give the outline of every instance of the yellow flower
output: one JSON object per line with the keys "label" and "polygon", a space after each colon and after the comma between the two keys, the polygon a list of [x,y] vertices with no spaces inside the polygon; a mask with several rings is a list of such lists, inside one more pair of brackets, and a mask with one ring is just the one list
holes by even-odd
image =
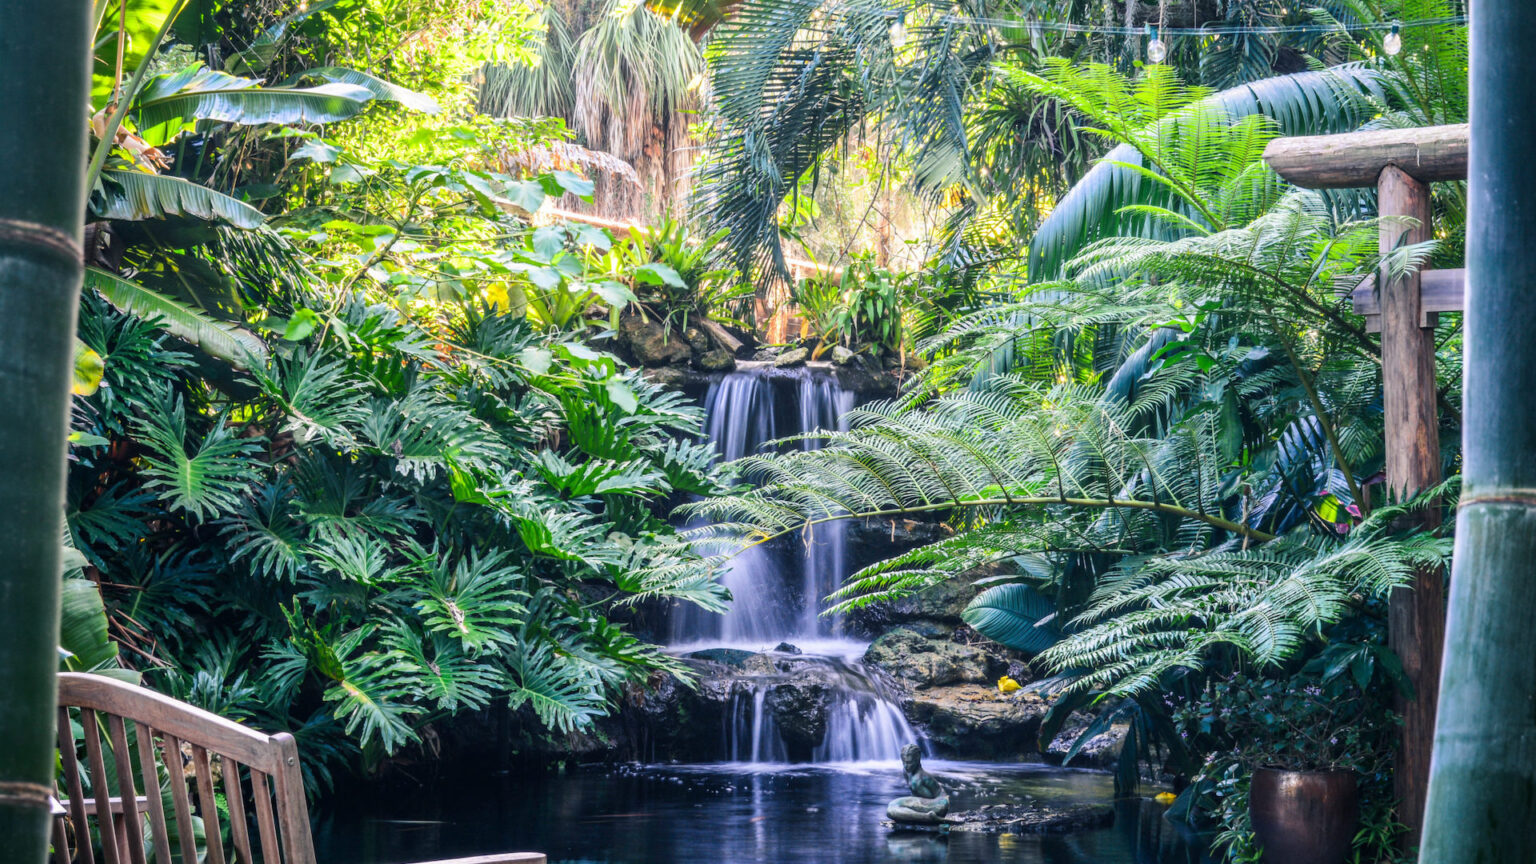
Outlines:
{"label": "yellow flower", "polygon": [[1005,694],[1022,689],[1022,685],[1014,679],[1005,675],[999,679],[997,686],[1000,693]]}

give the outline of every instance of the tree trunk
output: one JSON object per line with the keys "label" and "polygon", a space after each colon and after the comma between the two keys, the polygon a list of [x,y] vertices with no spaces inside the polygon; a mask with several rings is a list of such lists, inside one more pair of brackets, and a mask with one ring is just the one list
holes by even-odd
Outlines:
{"label": "tree trunk", "polygon": [[1536,260],[1529,251],[1536,238],[1536,209],[1531,203],[1536,173],[1529,151],[1536,139],[1536,90],[1519,74],[1536,39],[1536,4],[1511,0],[1483,0],[1471,6],[1471,142],[1468,200],[1468,277],[1465,321],[1464,464],[1440,701],[1420,862],[1524,864],[1536,861],[1536,684],[1536,452],[1536,342]]}
{"label": "tree trunk", "polygon": [[49,797],[54,784],[55,716],[61,538],[70,384],[77,302],[82,278],[81,238],[89,74],[88,55],[91,3],[87,0],[52,0],[42,3],[0,2],[0,153],[6,164],[0,175],[0,406],[0,546],[6,562],[0,569],[0,743],[0,847],[7,862],[42,864],[48,851]]}

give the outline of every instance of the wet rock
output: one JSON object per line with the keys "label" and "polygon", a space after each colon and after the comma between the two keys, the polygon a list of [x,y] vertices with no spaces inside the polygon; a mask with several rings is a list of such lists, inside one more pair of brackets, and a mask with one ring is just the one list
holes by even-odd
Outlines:
{"label": "wet rock", "polygon": [[856,355],[849,349],[843,346],[839,345],[833,347],[831,354],[832,362],[838,366],[844,366],[853,361]]}
{"label": "wet rock", "polygon": [[682,334],[670,332],[659,322],[650,320],[638,315],[629,315],[622,318],[620,324],[620,338],[627,343],[636,361],[647,367],[659,367],[688,362],[692,354],[692,348]]}
{"label": "wet rock", "polygon": [[785,351],[774,359],[774,366],[778,368],[788,368],[803,365],[809,358],[810,351],[802,346]]}
{"label": "wet rock", "polygon": [[[1129,732],[1129,724],[1114,724],[1111,728],[1089,739],[1073,758],[1070,765],[1074,767],[1111,768],[1116,765]],[[1093,715],[1083,712],[1075,712],[1063,725],[1062,730],[1048,745],[1043,755],[1051,762],[1060,764],[1082,733],[1094,719]]]}
{"label": "wet rock", "polygon": [[647,379],[663,387],[680,390],[685,388],[690,378],[689,372],[684,366],[663,366],[643,369],[643,373]]}
{"label": "wet rock", "polygon": [[803,655],[802,650],[796,646],[787,642],[781,642],[773,649],[777,652],[795,655]]}
{"label": "wet rock", "polygon": [[1114,824],[1115,812],[1112,805],[1095,803],[1053,804],[1032,802],[1024,804],[1003,804],[985,805],[975,810],[951,814],[947,819],[952,830],[978,833],[1045,834],[1073,833],[1099,829]]}
{"label": "wet rock", "polygon": [[702,355],[713,350],[714,345],[708,334],[698,328],[690,327],[684,331],[683,335],[695,355]]}
{"label": "wet rock", "polygon": [[735,370],[737,363],[735,356],[731,353],[723,349],[715,349],[701,354],[694,358],[694,363],[700,370],[708,372],[730,372]]}
{"label": "wet rock", "polygon": [[1008,663],[977,646],[961,644],[946,640],[929,638],[912,629],[902,627],[887,633],[876,640],[865,653],[865,662],[879,666],[904,685],[916,689],[960,683],[984,684],[993,680],[993,671],[1004,672]]}
{"label": "wet rock", "polygon": [[1016,759],[1037,754],[1039,726],[1053,701],[1027,688],[1003,696],[994,686],[968,683],[932,687],[912,692],[908,717],[925,730],[940,754],[956,758],[981,759],[991,758]]}
{"label": "wet rock", "polygon": [[897,379],[894,374],[876,369],[872,371],[855,357],[855,361],[834,368],[834,374],[838,384],[842,389],[854,392],[865,398],[888,398],[896,395],[899,389]]}
{"label": "wet rock", "polygon": [[703,660],[731,667],[740,667],[749,659],[757,655],[753,652],[741,649],[723,648],[711,648],[697,651],[684,655],[691,659]]}
{"label": "wet rock", "polygon": [[777,347],[767,346],[759,348],[752,353],[751,359],[758,362],[771,362],[777,359],[783,349]]}
{"label": "wet rock", "polygon": [[830,688],[825,682],[811,680],[782,683],[772,687],[765,698],[766,707],[773,712],[781,737],[792,760],[808,759],[812,751],[822,743],[826,735]]}

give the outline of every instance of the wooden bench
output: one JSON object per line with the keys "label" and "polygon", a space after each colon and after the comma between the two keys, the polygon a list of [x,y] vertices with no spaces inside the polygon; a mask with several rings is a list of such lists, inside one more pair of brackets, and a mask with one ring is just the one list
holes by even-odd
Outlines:
{"label": "wooden bench", "polygon": [[[146,845],[152,850],[155,864],[316,864],[296,742],[290,733],[268,735],[152,691],[97,674],[59,673],[59,745],[67,800],[55,809],[54,864],[147,864]],[[542,853],[512,853],[441,861],[435,864],[547,864]],[[199,860],[193,816],[202,818],[207,847]],[[227,809],[228,845],[217,801],[221,792]],[[171,806],[168,814],[161,788],[162,778],[168,778]],[[170,825],[174,826],[179,856],[172,856]],[[75,734],[75,727],[83,731],[83,753]]]}

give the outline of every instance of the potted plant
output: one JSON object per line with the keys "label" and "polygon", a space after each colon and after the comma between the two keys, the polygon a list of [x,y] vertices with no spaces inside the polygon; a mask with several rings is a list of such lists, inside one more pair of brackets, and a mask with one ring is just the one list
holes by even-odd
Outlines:
{"label": "potted plant", "polygon": [[1233,744],[1232,756],[1251,771],[1248,787],[1248,814],[1254,836],[1266,863],[1342,864],[1350,854],[1360,823],[1360,777],[1381,775],[1384,770],[1382,741],[1390,737],[1384,733],[1396,721],[1366,677],[1364,689],[1344,664],[1323,675],[1303,673],[1273,678],[1239,674],[1214,682],[1206,715]]}

